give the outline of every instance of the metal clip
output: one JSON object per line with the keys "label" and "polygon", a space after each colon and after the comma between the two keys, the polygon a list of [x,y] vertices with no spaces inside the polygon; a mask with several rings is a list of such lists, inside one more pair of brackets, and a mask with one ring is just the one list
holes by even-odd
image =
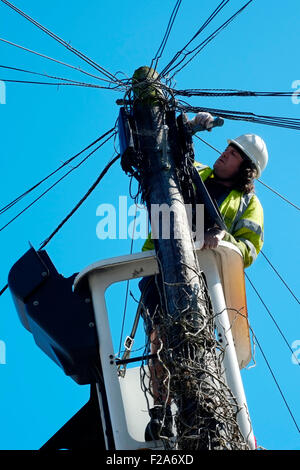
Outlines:
{"label": "metal clip", "polygon": [[132,337],[128,336],[127,336],[124,343],[124,347],[125,347],[127,351],[131,351],[132,346],[134,342],[134,339]]}

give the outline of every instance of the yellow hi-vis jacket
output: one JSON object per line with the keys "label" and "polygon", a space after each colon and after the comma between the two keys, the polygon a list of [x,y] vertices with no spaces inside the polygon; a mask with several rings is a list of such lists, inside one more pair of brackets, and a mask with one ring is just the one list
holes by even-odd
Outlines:
{"label": "yellow hi-vis jacket", "polygon": [[[234,244],[240,251],[243,257],[245,268],[251,265],[255,260],[263,245],[263,237],[264,223],[263,210],[258,198],[254,193],[245,194],[237,190],[232,190],[221,204],[219,208],[227,227],[227,231],[223,239]],[[214,178],[213,170],[208,166],[195,162],[195,166],[203,182],[208,178]],[[154,244],[150,233],[141,251],[154,250]]]}

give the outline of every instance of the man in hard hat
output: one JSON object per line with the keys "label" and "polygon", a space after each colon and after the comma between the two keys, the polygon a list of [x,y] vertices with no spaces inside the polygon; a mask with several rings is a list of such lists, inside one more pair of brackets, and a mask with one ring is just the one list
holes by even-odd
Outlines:
{"label": "man in hard hat", "polygon": [[[228,145],[214,164],[213,168],[196,162],[195,166],[212,199],[216,201],[228,231],[215,227],[207,227],[204,234],[204,248],[217,248],[221,240],[229,241],[239,248],[243,258],[245,268],[251,265],[255,260],[263,245],[263,209],[257,197],[254,193],[254,179],[259,177],[267,165],[268,155],[266,145],[262,138],[254,134],[246,134],[236,138],[228,140]],[[150,411],[151,420],[147,426],[145,436],[146,440],[158,439],[161,434],[167,437],[172,436],[172,417],[169,403],[162,405],[164,399],[159,392],[159,383],[163,378],[163,372],[155,362],[150,369],[152,377],[152,391],[154,399],[154,406]],[[157,338],[155,320],[153,323],[153,317],[159,301],[154,277],[141,279],[140,286],[145,311],[143,315],[145,323],[145,329],[151,343],[151,352],[155,354],[159,342]],[[198,113],[188,124],[191,129],[211,130],[214,117],[208,113]],[[155,249],[150,234],[143,247],[143,251]]]}
{"label": "man in hard hat", "polygon": [[[227,227],[227,232],[214,229],[205,232],[205,246],[212,248],[216,247],[221,239],[231,242],[238,247],[242,254],[245,268],[251,265],[255,260],[263,245],[263,209],[257,197],[254,193],[254,179],[260,177],[268,162],[268,154],[266,145],[262,138],[254,134],[246,134],[236,138],[228,140],[228,146],[213,165],[213,169],[197,163],[195,165],[211,196],[216,200]],[[213,117],[208,113],[198,113],[190,123],[191,127],[196,125],[208,130],[212,127]]]}
{"label": "man in hard hat", "polygon": [[[238,247],[243,257],[245,268],[250,266],[255,260],[263,245],[263,209],[257,197],[254,193],[254,179],[259,177],[267,165],[268,155],[266,145],[262,138],[254,134],[246,134],[228,141],[228,146],[216,161],[212,168],[196,162],[195,166],[210,195],[216,202],[227,227],[227,232],[212,227],[206,230],[204,236],[204,248],[216,248],[221,240],[229,241]],[[208,113],[199,113],[189,123],[191,128],[195,127],[210,130],[214,117]],[[143,251],[154,250],[154,244],[150,234],[143,247]]]}

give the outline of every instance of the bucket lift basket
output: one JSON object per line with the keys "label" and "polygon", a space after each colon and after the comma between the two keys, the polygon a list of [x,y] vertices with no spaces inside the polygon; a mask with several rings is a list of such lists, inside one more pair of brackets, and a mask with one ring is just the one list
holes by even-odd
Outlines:
{"label": "bucket lift basket", "polygon": [[[115,446],[119,450],[128,450],[148,447],[156,449],[160,441],[149,443],[144,441],[144,432],[145,426],[149,419],[147,411],[146,400],[140,386],[140,378],[139,367],[127,370],[124,377],[118,375],[118,362],[115,357],[110,329],[105,297],[105,292],[110,285],[117,282],[153,275],[159,272],[155,251],[141,253],[113,258],[92,264],[78,274],[74,281],[74,290],[80,292],[81,284],[88,282],[92,298],[100,349],[100,359],[102,367]],[[224,377],[236,399],[240,409],[237,415],[237,420],[242,433],[250,448],[255,450],[255,442],[245,396],[240,370],[248,364],[251,359],[251,345],[248,325],[243,262],[241,254],[235,246],[227,242],[221,242],[219,248],[212,250],[205,250],[197,249],[199,264],[205,276],[215,315],[218,338],[224,347],[223,361]]]}
{"label": "bucket lift basket", "polygon": [[[46,252],[31,248],[10,270],[8,282],[16,308],[23,326],[32,333],[36,344],[69,376],[79,384],[95,384],[102,423],[98,424],[102,431],[102,427],[106,450],[129,450],[143,448],[160,449],[162,445],[160,441],[144,442],[144,431],[148,418],[146,399],[141,389],[139,367],[128,369],[123,377],[118,374],[118,362],[115,357],[106,305],[105,294],[108,287],[113,283],[153,275],[159,272],[155,251],[123,256],[97,262],[68,278],[59,274]],[[251,359],[251,348],[248,323],[243,264],[240,252],[230,243],[222,242],[216,250],[197,250],[199,264],[205,275],[215,315],[218,338],[224,347],[223,363],[225,379],[240,407],[237,418],[242,433],[252,450],[256,447],[245,397],[240,371]]]}

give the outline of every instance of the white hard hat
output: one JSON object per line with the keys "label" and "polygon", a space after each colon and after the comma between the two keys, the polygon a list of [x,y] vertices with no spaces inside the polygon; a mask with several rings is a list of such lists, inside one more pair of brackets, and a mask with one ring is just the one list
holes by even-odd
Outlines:
{"label": "white hard hat", "polygon": [[258,174],[257,176],[260,177],[261,173],[265,168],[268,162],[268,153],[266,145],[263,139],[257,135],[253,134],[245,134],[241,136],[231,140],[231,139],[228,140],[228,144],[234,144],[243,151],[246,155],[254,164],[257,170]]}

